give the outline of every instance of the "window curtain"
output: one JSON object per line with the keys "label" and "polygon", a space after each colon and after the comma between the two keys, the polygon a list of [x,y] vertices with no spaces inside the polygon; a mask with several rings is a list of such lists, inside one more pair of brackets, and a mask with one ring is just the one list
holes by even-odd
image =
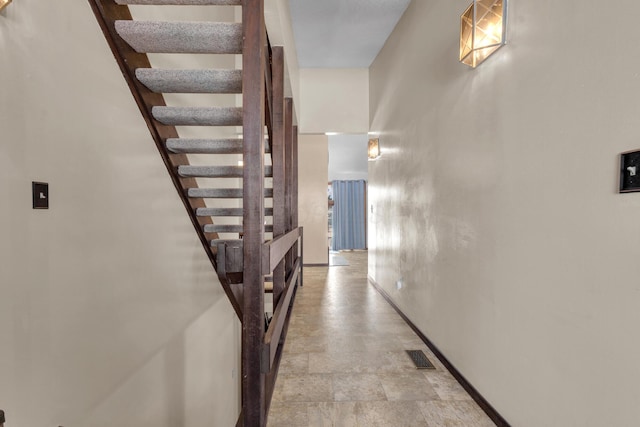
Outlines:
{"label": "window curtain", "polygon": [[356,181],[333,181],[332,185],[334,202],[333,211],[333,226],[332,249],[334,251],[353,249],[366,249],[366,208],[365,204],[366,190],[366,180],[358,180]]}

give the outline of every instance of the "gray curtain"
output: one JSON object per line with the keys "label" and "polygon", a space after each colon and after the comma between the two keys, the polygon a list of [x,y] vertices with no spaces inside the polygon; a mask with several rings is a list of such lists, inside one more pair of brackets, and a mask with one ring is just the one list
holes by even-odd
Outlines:
{"label": "gray curtain", "polygon": [[333,227],[332,250],[337,251],[345,249],[366,249],[366,218],[365,214],[366,180],[358,180],[356,181],[333,181],[332,185],[334,202],[332,223]]}

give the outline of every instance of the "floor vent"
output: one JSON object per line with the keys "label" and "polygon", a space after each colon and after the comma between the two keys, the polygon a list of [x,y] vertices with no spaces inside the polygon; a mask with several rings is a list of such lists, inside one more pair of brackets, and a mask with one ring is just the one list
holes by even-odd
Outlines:
{"label": "floor vent", "polygon": [[407,353],[414,363],[417,369],[435,369],[435,367],[429,360],[422,350],[406,350],[406,354]]}

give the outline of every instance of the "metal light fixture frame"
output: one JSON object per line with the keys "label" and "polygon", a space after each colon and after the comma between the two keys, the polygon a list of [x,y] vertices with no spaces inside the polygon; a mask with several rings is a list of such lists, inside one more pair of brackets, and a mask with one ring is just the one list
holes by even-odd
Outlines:
{"label": "metal light fixture frame", "polygon": [[380,157],[380,153],[379,140],[378,138],[371,138],[368,142],[368,160],[372,161],[375,160]]}
{"label": "metal light fixture frame", "polygon": [[13,1],[11,0],[0,0],[0,11],[1,11]]}
{"label": "metal light fixture frame", "polygon": [[461,16],[460,21],[460,62],[475,68],[506,43],[507,23],[507,0],[474,0]]}

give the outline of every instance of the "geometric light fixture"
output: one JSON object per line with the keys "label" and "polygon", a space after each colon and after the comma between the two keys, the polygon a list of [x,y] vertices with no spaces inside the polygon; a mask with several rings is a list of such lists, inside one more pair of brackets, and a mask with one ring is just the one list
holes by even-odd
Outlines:
{"label": "geometric light fixture", "polygon": [[6,6],[12,2],[12,0],[0,0],[0,11],[2,11]]}
{"label": "geometric light fixture", "polygon": [[368,159],[370,160],[374,160],[380,157],[380,153],[379,140],[378,138],[371,138],[373,139],[369,139],[368,146]]}
{"label": "geometric light fixture", "polygon": [[461,16],[460,41],[460,62],[461,62],[474,68],[480,64],[487,58],[506,43],[507,0],[475,0]]}

